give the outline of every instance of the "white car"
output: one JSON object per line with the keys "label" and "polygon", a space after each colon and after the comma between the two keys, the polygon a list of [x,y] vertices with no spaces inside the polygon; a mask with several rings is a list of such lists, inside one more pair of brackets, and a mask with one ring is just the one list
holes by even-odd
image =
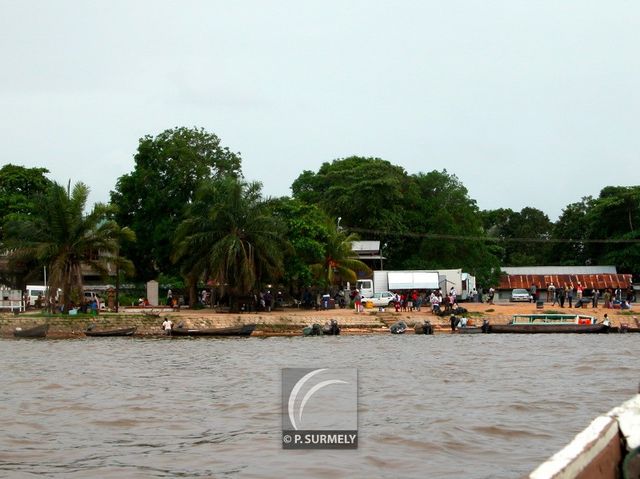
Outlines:
{"label": "white car", "polygon": [[512,290],[511,297],[511,301],[514,302],[522,301],[526,302],[530,302],[532,301],[532,297],[526,289],[517,288]]}
{"label": "white car", "polygon": [[364,305],[366,308],[366,303],[372,303],[372,307],[382,307],[393,306],[395,294],[390,292],[386,291],[384,292],[373,293],[373,297],[362,298],[363,307]]}

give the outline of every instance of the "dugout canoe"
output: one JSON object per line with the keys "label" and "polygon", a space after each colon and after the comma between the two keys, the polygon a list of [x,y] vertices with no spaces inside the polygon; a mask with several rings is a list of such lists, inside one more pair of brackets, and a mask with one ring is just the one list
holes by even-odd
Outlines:
{"label": "dugout canoe", "polygon": [[455,331],[452,331],[452,333],[457,334],[474,334],[483,333],[484,331],[482,327],[480,326],[469,326],[467,327],[457,327]]}
{"label": "dugout canoe", "polygon": [[107,330],[100,330],[100,331],[90,328],[85,331],[84,334],[89,337],[107,337],[126,336],[130,336],[134,335],[137,329],[135,326],[130,328],[123,328]]}
{"label": "dugout canoe", "polygon": [[211,337],[215,336],[224,337],[232,336],[241,337],[249,337],[255,329],[256,324],[249,324],[236,327],[217,328],[205,329],[185,328],[180,326],[176,327],[171,330],[171,336],[185,336],[200,337],[207,336]]}
{"label": "dugout canoe", "polygon": [[49,328],[49,324],[44,324],[40,325],[27,329],[23,329],[19,327],[15,329],[13,333],[14,337],[21,338],[45,338]]}

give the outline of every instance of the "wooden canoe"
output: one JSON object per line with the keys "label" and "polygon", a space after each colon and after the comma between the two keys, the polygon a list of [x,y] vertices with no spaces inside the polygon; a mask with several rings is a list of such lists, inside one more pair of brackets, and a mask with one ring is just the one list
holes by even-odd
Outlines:
{"label": "wooden canoe", "polygon": [[255,330],[256,324],[251,324],[235,327],[218,328],[208,329],[193,329],[180,327],[176,327],[171,330],[171,336],[192,336],[196,337],[201,336],[229,336],[248,337]]}
{"label": "wooden canoe", "polygon": [[484,332],[482,327],[480,326],[470,326],[468,327],[457,327],[455,331],[452,331],[452,333],[463,334],[471,334],[482,333]]}
{"label": "wooden canoe", "polygon": [[103,337],[126,336],[132,336],[136,332],[137,328],[135,326],[130,328],[125,328],[106,330],[96,331],[98,330],[88,329],[85,331],[85,335],[91,337]]}
{"label": "wooden canoe", "polygon": [[14,337],[25,338],[45,338],[49,328],[49,324],[43,324],[27,329],[16,328],[14,331]]}

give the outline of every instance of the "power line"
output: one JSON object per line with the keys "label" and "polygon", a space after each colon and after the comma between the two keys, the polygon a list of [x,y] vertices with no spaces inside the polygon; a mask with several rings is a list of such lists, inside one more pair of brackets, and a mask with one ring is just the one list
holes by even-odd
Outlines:
{"label": "power line", "polygon": [[498,242],[544,243],[574,243],[629,244],[640,244],[640,238],[636,239],[575,239],[571,238],[567,239],[561,238],[521,238],[499,237],[450,235],[446,234],[406,232],[391,231],[351,227],[344,228],[354,232],[367,233],[382,236],[395,236],[434,239],[439,239],[469,241]]}

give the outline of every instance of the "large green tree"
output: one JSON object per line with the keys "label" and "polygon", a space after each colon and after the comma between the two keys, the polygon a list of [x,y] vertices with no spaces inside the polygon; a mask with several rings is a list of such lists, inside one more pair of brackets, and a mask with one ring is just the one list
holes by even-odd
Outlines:
{"label": "large green tree", "polygon": [[241,160],[239,155],[222,146],[219,137],[202,129],[180,127],[167,130],[154,137],[148,135],[140,139],[133,172],[119,177],[115,190],[111,192],[111,202],[119,208],[116,218],[119,223],[134,230],[138,238],[135,244],[127,248],[125,254],[136,263],[139,279],[146,280],[157,277],[159,273],[178,274],[171,261],[172,243],[176,229],[183,219],[185,207],[193,201],[195,192],[201,181],[221,177],[239,177],[241,173]]}
{"label": "large green tree", "polygon": [[482,212],[482,217],[485,229],[490,236],[501,242],[503,255],[500,259],[501,264],[508,266],[519,266],[542,265],[553,263],[552,248],[548,240],[552,237],[554,226],[545,213],[535,208],[525,207],[519,212],[504,208]]}
{"label": "large green tree", "polygon": [[[32,216],[38,212],[36,198],[50,188],[52,183],[45,175],[49,171],[44,168],[29,168],[8,164],[0,168],[0,247],[4,242],[4,226],[7,221]],[[39,276],[35,269],[33,260],[15,258],[10,263],[5,255],[0,260],[0,283],[12,286],[17,289],[22,289],[28,280],[36,280]]]}
{"label": "large green tree", "polygon": [[7,243],[12,250],[11,256],[18,258],[30,258],[47,267],[50,305],[55,299],[58,289],[62,290],[60,302],[64,305],[64,311],[68,312],[72,304],[79,304],[84,300],[83,291],[83,265],[101,273],[107,273],[108,263],[129,265],[119,257],[120,242],[124,239],[133,240],[135,235],[129,228],[120,228],[115,221],[108,219],[109,207],[97,203],[89,214],[85,213],[86,202],[90,189],[82,183],[77,183],[71,191],[55,183],[44,193],[35,197],[36,214],[23,216],[8,221],[6,227]]}
{"label": "large green tree", "polygon": [[308,204],[296,199],[284,197],[269,201],[274,215],[281,219],[287,230],[286,236],[292,248],[291,254],[284,255],[284,271],[283,282],[289,286],[289,293],[298,294],[306,287],[316,285],[317,280],[311,272],[310,265],[319,262],[324,255],[326,241],[330,234],[332,220],[321,208],[313,204]]}
{"label": "large green tree", "polygon": [[475,201],[469,196],[468,191],[456,176],[444,170],[411,175],[411,187],[405,203],[407,228],[416,234],[407,237],[401,245],[402,249],[396,252],[397,257],[396,264],[403,269],[436,269],[459,268],[476,276],[480,284],[486,285],[495,284],[499,271],[499,264],[496,245],[487,241],[479,210]]}
{"label": "large green tree", "polygon": [[287,250],[284,225],[273,213],[261,195],[261,185],[257,182],[247,182],[229,177],[203,182],[176,233],[174,259],[187,279],[191,288],[190,301],[194,298],[193,283],[198,279],[211,280],[224,287],[231,297],[231,307],[237,309],[239,297],[246,295],[260,287],[262,283],[274,281],[280,277],[283,271],[283,256]]}
{"label": "large green tree", "polygon": [[625,240],[630,242],[624,243],[614,243],[592,242],[587,245],[586,250],[587,259],[592,263],[607,264],[615,264],[621,272],[630,273],[637,273],[640,269],[640,186],[607,186],[601,191],[599,197],[592,202],[584,218],[586,225],[587,237],[591,239]]}
{"label": "large green tree", "polygon": [[37,195],[41,194],[47,190],[53,183],[44,175],[50,171],[45,168],[28,168],[11,164],[7,164],[0,168],[0,214],[3,222],[8,216],[17,214],[26,215],[30,215],[36,212],[35,200]]}
{"label": "large green tree", "polygon": [[309,204],[316,204],[323,208],[334,220],[341,216],[341,225],[346,226],[378,230],[397,230],[403,227],[402,217],[403,213],[403,197],[410,181],[404,169],[379,158],[368,158],[353,156],[323,164],[317,173],[305,171],[293,182],[292,189],[294,197]]}
{"label": "large green tree", "polygon": [[294,197],[307,203],[320,205],[334,219],[341,218],[341,225],[370,240],[379,240],[384,247],[382,253],[387,259],[387,268],[408,269],[463,268],[473,274],[480,275],[483,283],[493,283],[498,270],[495,245],[483,242],[485,235],[477,206],[459,180],[445,170],[409,175],[400,167],[378,158],[350,157],[323,164],[317,173],[304,171],[292,185]]}
{"label": "large green tree", "polygon": [[555,264],[566,265],[583,265],[589,262],[589,251],[587,250],[585,241],[588,237],[588,231],[587,212],[591,209],[593,201],[593,197],[585,197],[580,201],[567,205],[553,227],[552,237],[555,241],[552,245],[552,251],[551,255]]}

